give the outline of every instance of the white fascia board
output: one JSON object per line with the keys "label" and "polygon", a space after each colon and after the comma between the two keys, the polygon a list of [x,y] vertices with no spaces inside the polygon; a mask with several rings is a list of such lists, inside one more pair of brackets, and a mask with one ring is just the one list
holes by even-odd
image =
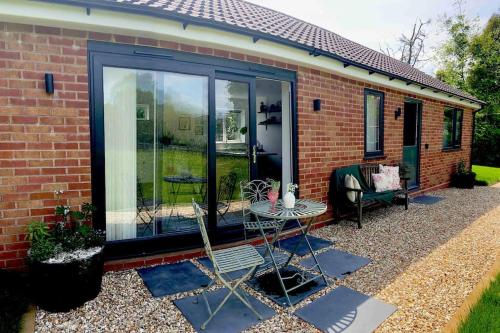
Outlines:
{"label": "white fascia board", "polygon": [[343,63],[334,59],[322,56],[312,57],[307,51],[263,39],[258,40],[255,44],[252,37],[217,29],[189,24],[185,30],[181,22],[150,16],[139,15],[115,11],[92,9],[89,16],[85,8],[81,7],[34,1],[20,0],[0,1],[0,21],[19,23],[45,25],[49,26],[121,34],[187,43],[195,45],[216,48],[263,57],[325,71],[358,80],[454,104],[473,109],[479,109],[482,105],[465,100],[461,100],[457,97],[448,97],[448,93],[442,92],[434,93],[431,87],[423,90],[416,84],[407,85],[406,82],[395,79],[390,81],[387,76],[376,73],[369,75],[368,71],[354,66],[344,67]]}

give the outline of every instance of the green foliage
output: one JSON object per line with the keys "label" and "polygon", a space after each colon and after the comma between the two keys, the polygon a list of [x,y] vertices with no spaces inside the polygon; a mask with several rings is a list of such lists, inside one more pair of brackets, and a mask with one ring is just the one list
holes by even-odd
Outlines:
{"label": "green foliage", "polygon": [[32,241],[33,242],[43,241],[45,239],[49,238],[49,229],[47,225],[43,222],[39,221],[34,221],[28,225],[28,240]]}
{"label": "green foliage", "polygon": [[476,34],[477,23],[464,15],[461,9],[462,2],[457,2],[458,12],[455,16],[443,18],[443,26],[448,36],[447,40],[442,44],[437,53],[437,57],[440,67],[436,73],[437,78],[455,87],[468,92],[487,103],[480,112],[476,114],[475,131],[473,154],[474,163],[493,166],[500,166],[500,85],[499,81],[500,75],[500,17],[497,13],[491,17],[487,25],[482,32]]}
{"label": "green foliage", "polygon": [[462,158],[457,164],[457,174],[465,174],[469,171],[467,171],[465,162]]}
{"label": "green foliage", "polygon": [[[57,222],[52,231],[44,222],[38,221],[32,222],[28,227],[28,238],[32,242],[28,258],[31,262],[41,262],[53,257],[61,252],[69,252],[80,249],[85,249],[97,246],[102,246],[105,241],[105,236],[104,232],[92,229],[90,224],[92,215],[96,208],[91,203],[83,203],[81,211],[71,211],[69,207],[63,206],[58,206],[55,211],[56,216],[63,217],[61,221]],[[69,216],[74,221],[68,221]]]}
{"label": "green foliage", "polygon": [[485,291],[477,303],[472,309],[467,319],[462,322],[458,330],[459,333],[474,333],[483,332],[500,333],[500,274],[498,274],[495,279]]}

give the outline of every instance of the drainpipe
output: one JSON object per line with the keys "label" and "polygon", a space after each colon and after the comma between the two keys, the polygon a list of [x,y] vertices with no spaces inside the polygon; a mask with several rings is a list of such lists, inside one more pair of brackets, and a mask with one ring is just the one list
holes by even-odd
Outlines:
{"label": "drainpipe", "polygon": [[473,156],[473,150],[475,143],[475,138],[476,120],[476,113],[477,113],[483,110],[484,106],[485,105],[481,105],[481,108],[477,110],[473,111],[472,128],[472,137],[470,151],[470,170],[472,170]]}

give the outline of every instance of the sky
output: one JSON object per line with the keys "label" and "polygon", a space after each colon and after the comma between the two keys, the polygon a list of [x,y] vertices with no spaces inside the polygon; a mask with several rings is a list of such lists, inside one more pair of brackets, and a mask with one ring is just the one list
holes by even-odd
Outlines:
{"label": "sky", "polygon": [[[397,50],[397,40],[402,33],[410,35],[414,22],[419,18],[423,20],[431,19],[431,23],[426,29],[428,36],[425,44],[426,54],[425,58],[431,57],[436,47],[440,45],[445,36],[440,28],[439,19],[443,14],[453,15],[456,11],[453,6],[454,0],[306,0],[246,0],[294,16],[307,22],[312,23],[332,31],[346,38],[379,51],[381,46],[388,45]],[[500,0],[468,0],[464,7],[465,12],[468,17],[478,17],[480,28],[484,27],[486,23],[493,13],[500,11]],[[432,61],[428,61],[420,69],[432,75],[436,69],[436,64]]]}

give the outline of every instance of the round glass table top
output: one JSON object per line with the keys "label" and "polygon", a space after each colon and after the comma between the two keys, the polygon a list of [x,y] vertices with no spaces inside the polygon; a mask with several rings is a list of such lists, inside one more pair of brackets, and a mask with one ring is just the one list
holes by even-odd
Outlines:
{"label": "round glass table top", "polygon": [[268,218],[285,220],[315,217],[321,215],[326,212],[327,208],[326,204],[320,202],[307,199],[297,199],[294,208],[284,208],[282,200],[278,200],[274,208],[269,200],[256,202],[250,205],[249,210],[256,215]]}

